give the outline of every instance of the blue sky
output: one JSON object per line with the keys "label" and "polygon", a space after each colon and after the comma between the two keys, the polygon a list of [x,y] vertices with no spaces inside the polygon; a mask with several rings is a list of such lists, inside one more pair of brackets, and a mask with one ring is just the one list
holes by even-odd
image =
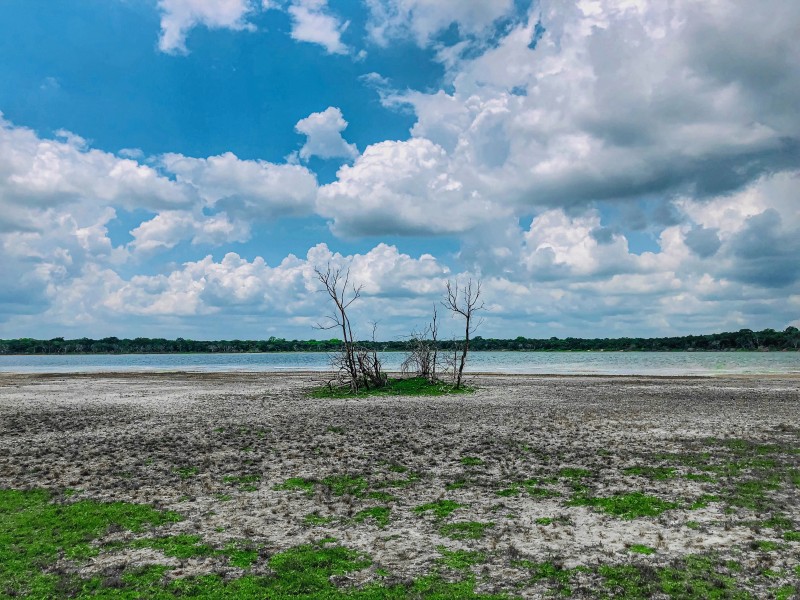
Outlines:
{"label": "blue sky", "polygon": [[[361,321],[378,320],[386,338],[396,337],[423,323],[447,279],[482,278],[488,307],[483,336],[654,335],[797,325],[800,306],[798,252],[800,144],[798,8],[776,0],[760,16],[736,0],[705,6],[637,0],[562,2],[427,0],[114,0],[50,3],[8,0],[0,24],[0,210],[0,258],[4,263],[0,311],[0,337],[52,336],[320,337],[311,326],[325,312],[312,270],[329,262],[351,267],[366,291],[356,313]],[[746,18],[753,22],[744,39],[739,26]]]}

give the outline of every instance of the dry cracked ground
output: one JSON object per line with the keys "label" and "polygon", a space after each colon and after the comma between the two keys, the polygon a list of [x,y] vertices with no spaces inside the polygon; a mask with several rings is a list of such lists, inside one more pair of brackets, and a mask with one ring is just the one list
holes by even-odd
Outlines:
{"label": "dry cracked ground", "polygon": [[0,544],[6,544],[5,566],[0,565],[0,596],[161,597],[171,596],[284,598],[539,597],[800,598],[800,380],[796,378],[687,378],[482,376],[472,379],[476,392],[459,396],[309,399],[309,391],[322,382],[320,374],[173,374],[5,375],[0,377]]}

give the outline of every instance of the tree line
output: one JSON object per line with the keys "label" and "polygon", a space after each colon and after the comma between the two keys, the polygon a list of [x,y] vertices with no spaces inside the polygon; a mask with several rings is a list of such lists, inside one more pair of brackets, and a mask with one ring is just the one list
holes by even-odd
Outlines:
{"label": "tree line", "polygon": [[[542,339],[519,337],[512,339],[499,339],[476,336],[469,341],[469,351],[759,351],[800,351],[800,329],[791,326],[781,331],[770,329],[755,331],[749,329],[704,335],[651,338],[624,337],[620,338],[550,338]],[[264,340],[204,340],[152,338],[137,337],[132,339],[112,337],[97,339],[84,338],[72,339],[59,337],[47,340],[28,338],[0,340],[0,354],[129,354],[178,353],[251,353],[274,352],[338,352],[342,346],[342,340],[336,338],[325,340],[290,340],[274,337]],[[409,352],[419,343],[419,339],[410,338],[390,341],[363,341],[358,343],[368,350]],[[459,342],[443,339],[436,341],[436,348],[443,351],[453,350]]]}

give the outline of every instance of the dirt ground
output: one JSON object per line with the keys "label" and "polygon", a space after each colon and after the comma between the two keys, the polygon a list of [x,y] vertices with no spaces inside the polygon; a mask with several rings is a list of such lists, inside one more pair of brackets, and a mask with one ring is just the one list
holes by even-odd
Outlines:
{"label": "dirt ground", "polygon": [[[447,577],[475,576],[479,590],[535,598],[553,593],[569,582],[569,592],[581,598],[614,591],[599,567],[627,565],[657,569],[684,564],[687,556],[712,556],[716,571],[730,568],[738,587],[758,597],[795,597],[800,576],[800,379],[791,377],[685,378],[514,376],[474,376],[475,393],[440,397],[388,397],[325,400],[308,398],[309,390],[323,381],[322,374],[136,374],[84,375],[0,375],[0,488],[76,490],[70,498],[145,503],[180,513],[184,520],[164,525],[159,535],[197,534],[215,548],[246,539],[264,559],[281,550],[326,538],[369,554],[374,564],[340,583],[358,586],[378,579],[403,581],[437,570],[451,553],[463,550],[468,564],[445,572]],[[111,531],[99,543],[109,549],[76,569],[85,577],[124,565],[166,564],[173,578],[212,572],[231,578],[242,572],[213,556],[180,558],[164,556],[156,550],[110,544],[135,538],[131,532]],[[265,561],[259,559],[251,569],[257,573]]]}

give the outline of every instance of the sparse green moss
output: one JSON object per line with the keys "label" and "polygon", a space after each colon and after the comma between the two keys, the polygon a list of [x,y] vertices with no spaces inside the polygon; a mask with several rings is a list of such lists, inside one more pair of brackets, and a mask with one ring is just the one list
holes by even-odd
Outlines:
{"label": "sparse green moss", "polygon": [[323,484],[329,487],[332,493],[337,496],[349,495],[356,496],[362,496],[368,485],[367,479],[361,476],[339,475],[327,477],[321,481]]}
{"label": "sparse green moss", "polygon": [[608,497],[595,497],[577,496],[567,503],[572,506],[589,506],[598,508],[604,511],[624,519],[628,519],[657,516],[663,512],[678,507],[676,503],[665,501],[653,496],[649,496],[639,492],[624,494],[619,494]]}
{"label": "sparse green moss", "polygon": [[295,477],[287,479],[284,483],[276,485],[273,489],[277,490],[296,491],[302,491],[309,495],[313,495],[314,490],[315,480],[304,478]]}
{"label": "sparse green moss", "polygon": [[451,551],[443,546],[437,546],[437,550],[443,557],[437,561],[450,568],[460,570],[467,569],[471,566],[482,563],[486,561],[486,554],[482,552],[459,550]]}
{"label": "sparse green moss", "polygon": [[485,534],[485,530],[494,527],[494,523],[490,522],[486,523],[473,521],[467,522],[459,522],[447,524],[442,526],[439,531],[443,536],[458,540],[469,539],[480,539]]}
{"label": "sparse green moss", "polygon": [[358,522],[362,522],[368,519],[372,519],[377,523],[378,527],[383,528],[388,525],[391,509],[387,507],[372,507],[359,511],[353,518]]}

